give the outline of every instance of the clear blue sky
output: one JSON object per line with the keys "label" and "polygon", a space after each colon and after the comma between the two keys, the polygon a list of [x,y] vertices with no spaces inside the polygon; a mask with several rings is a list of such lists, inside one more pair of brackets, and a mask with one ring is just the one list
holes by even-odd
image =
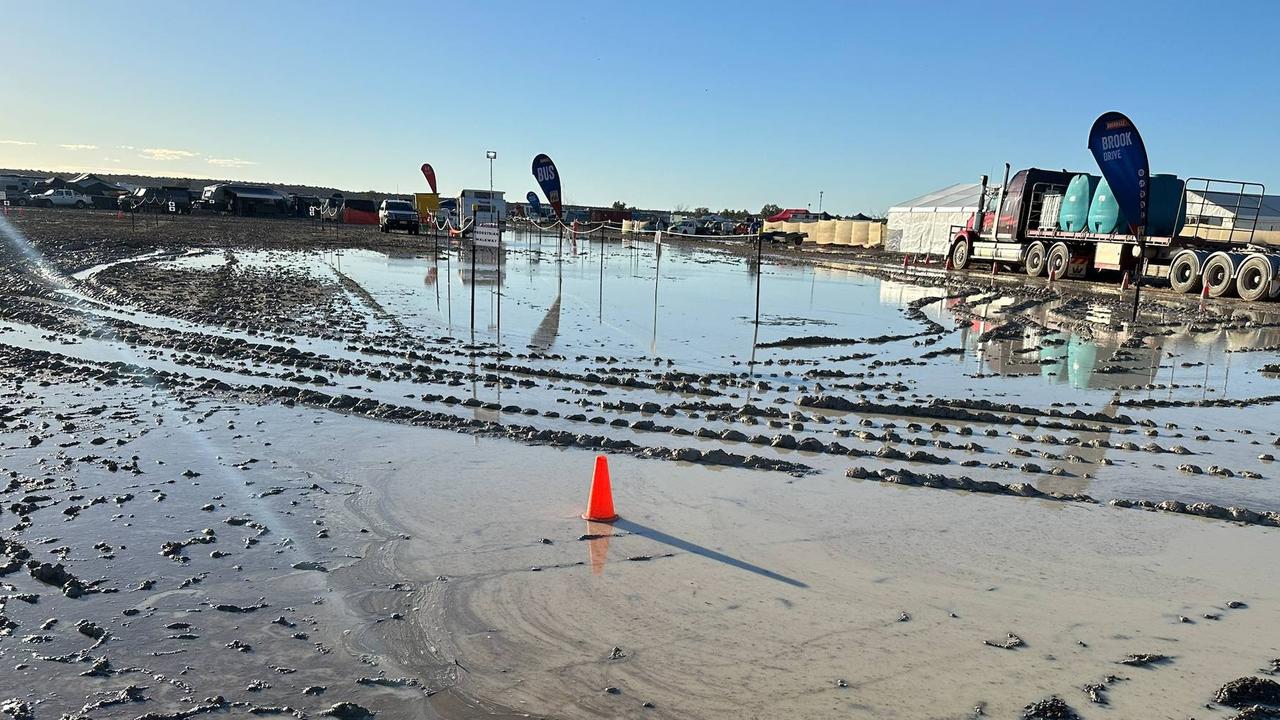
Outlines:
{"label": "clear blue sky", "polygon": [[433,2],[36,2],[1,0],[0,39],[6,69],[0,83],[0,166],[140,171],[331,185],[354,190],[425,190],[418,165],[432,162],[444,193],[489,185],[485,150],[496,149],[495,186],[519,198],[535,186],[528,166],[541,151],[557,161],[570,203],[758,208],[766,202],[803,207],[825,190],[825,208],[835,212],[877,211],[936,188],[999,172],[1000,163],[1092,169],[1085,138],[1093,118],[1110,108],[1129,113],[1145,136],[1153,171],[1263,181],[1280,192],[1277,73],[1280,2],[830,2]]}

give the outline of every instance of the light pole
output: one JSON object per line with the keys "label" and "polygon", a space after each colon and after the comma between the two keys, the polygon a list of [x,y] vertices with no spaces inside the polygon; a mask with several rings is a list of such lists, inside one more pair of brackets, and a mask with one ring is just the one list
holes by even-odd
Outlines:
{"label": "light pole", "polygon": [[486,157],[489,161],[490,167],[490,184],[489,188],[490,192],[490,200],[491,212],[497,212],[494,210],[496,206],[493,201],[493,163],[497,156],[496,151],[489,150],[491,151],[486,151]]}
{"label": "light pole", "polygon": [[822,212],[823,204],[823,198],[824,192],[820,190],[819,197],[819,214],[823,213]]}

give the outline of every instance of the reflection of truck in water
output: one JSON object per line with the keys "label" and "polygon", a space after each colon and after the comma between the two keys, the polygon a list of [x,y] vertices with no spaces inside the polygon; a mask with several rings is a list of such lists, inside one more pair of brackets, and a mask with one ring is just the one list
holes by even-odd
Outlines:
{"label": "reflection of truck in water", "polygon": [[1020,266],[1029,276],[1082,277],[1109,272],[1168,279],[1173,290],[1185,292],[1199,291],[1204,284],[1212,297],[1236,293],[1249,301],[1280,296],[1280,253],[1259,243],[1278,234],[1260,220],[1265,207],[1270,216],[1270,203],[1261,184],[1196,178],[1184,181],[1172,175],[1151,176],[1146,235],[1141,239],[1131,233],[1104,179],[1087,174],[1031,168],[1017,172],[1002,185],[998,195],[988,201],[984,176],[982,223],[972,218],[966,227],[953,227],[949,258],[954,268],[966,269],[975,259]]}

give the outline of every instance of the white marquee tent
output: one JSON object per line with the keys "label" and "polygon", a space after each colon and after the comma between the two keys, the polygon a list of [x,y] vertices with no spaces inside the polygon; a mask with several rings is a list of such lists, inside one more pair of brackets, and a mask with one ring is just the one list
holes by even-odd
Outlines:
{"label": "white marquee tent", "polygon": [[949,251],[952,227],[965,225],[978,208],[981,197],[981,186],[977,183],[961,183],[916,198],[888,210],[885,250],[904,253],[944,255]]}

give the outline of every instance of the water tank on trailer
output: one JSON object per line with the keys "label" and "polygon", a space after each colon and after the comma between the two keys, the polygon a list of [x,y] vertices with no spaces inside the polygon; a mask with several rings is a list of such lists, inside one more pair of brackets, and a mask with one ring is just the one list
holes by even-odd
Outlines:
{"label": "water tank on trailer", "polygon": [[1085,174],[1078,174],[1071,179],[1064,194],[1058,217],[1058,229],[1069,232],[1079,232],[1086,231],[1090,204],[1099,182],[1101,178]]}
{"label": "water tank on trailer", "polygon": [[1100,179],[1089,206],[1087,217],[1087,223],[1089,232],[1101,234],[1110,234],[1124,229],[1124,223],[1117,203],[1105,179]]}
{"label": "water tank on trailer", "polygon": [[1182,202],[1184,183],[1173,174],[1157,174],[1152,177],[1148,208],[1147,234],[1151,236],[1175,237],[1185,223],[1185,208]]}

